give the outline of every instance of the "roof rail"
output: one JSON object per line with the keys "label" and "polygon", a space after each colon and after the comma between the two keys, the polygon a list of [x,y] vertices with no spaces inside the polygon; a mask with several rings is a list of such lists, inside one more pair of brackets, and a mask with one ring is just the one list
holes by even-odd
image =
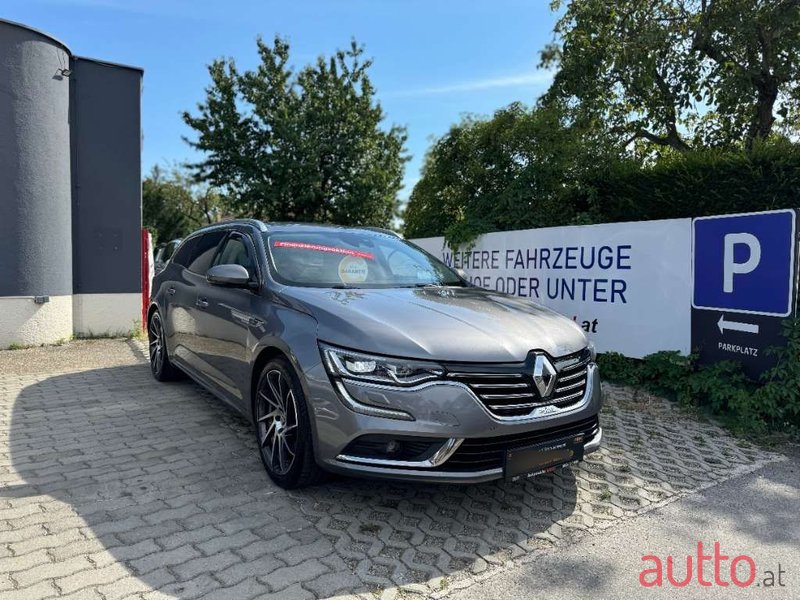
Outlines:
{"label": "roof rail", "polygon": [[372,226],[363,226],[358,228],[377,232],[387,234],[402,239],[402,236],[397,232],[390,229],[380,227]]}
{"label": "roof rail", "polygon": [[268,225],[259,220],[250,218],[240,218],[238,219],[230,219],[207,225],[196,230],[197,232],[211,230],[221,227],[235,225],[248,225],[256,227],[262,232],[268,230]]}

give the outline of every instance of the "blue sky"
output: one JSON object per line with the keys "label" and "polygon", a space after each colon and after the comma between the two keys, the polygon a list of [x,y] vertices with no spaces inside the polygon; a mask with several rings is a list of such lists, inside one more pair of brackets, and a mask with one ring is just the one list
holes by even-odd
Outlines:
{"label": "blue sky", "polygon": [[253,67],[256,61],[255,40],[259,34],[270,40],[276,32],[290,39],[295,64],[303,64],[348,45],[351,37],[366,45],[367,54],[375,60],[371,75],[389,122],[408,127],[410,160],[401,197],[406,198],[417,179],[424,154],[433,136],[440,136],[465,113],[487,114],[515,100],[531,103],[548,87],[550,74],[537,70],[538,52],[551,38],[555,17],[543,0],[4,0],[0,16],[46,31],[66,43],[75,54],[140,66],[145,69],[143,99],[144,171],[156,164],[168,165],[197,157],[181,138],[192,134],[179,117],[180,111],[194,108],[209,81],[205,65],[219,56],[233,57],[241,67]]}

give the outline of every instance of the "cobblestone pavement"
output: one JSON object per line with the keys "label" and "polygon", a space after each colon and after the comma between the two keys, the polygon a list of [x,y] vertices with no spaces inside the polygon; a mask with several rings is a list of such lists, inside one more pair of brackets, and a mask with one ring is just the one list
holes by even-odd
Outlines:
{"label": "cobblestone pavement", "polygon": [[605,447],[581,465],[521,484],[495,483],[469,486],[393,484],[340,478],[310,490],[287,493],[274,486],[263,472],[249,425],[191,382],[158,385],[150,376],[141,346],[133,342],[81,342],[56,349],[58,371],[28,368],[24,351],[0,353],[0,595],[4,600],[60,597],[96,599],[137,598],[302,598],[357,595],[367,598],[440,596],[494,574],[550,545],[568,544],[584,530],[609,527],[646,510],[781,458],[734,440],[716,426],[688,419],[662,400],[607,385],[604,415]]}

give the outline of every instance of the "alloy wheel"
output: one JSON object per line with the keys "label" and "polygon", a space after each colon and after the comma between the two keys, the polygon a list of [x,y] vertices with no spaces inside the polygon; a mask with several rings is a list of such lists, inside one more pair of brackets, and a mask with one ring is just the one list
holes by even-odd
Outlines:
{"label": "alloy wheel", "polygon": [[150,360],[152,367],[155,372],[160,372],[163,366],[164,356],[163,329],[159,314],[156,312],[151,318],[148,330]]}
{"label": "alloy wheel", "polygon": [[280,370],[269,370],[262,379],[258,394],[258,416],[257,421],[259,446],[266,464],[278,475],[285,475],[291,468],[297,452],[297,434],[298,420],[296,400],[290,383]]}

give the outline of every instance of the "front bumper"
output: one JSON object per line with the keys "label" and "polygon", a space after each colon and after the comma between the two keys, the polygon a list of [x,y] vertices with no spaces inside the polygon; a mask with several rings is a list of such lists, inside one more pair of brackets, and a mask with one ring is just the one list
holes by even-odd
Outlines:
{"label": "front bumper", "polygon": [[[598,369],[594,364],[588,365],[586,392],[579,401],[562,409],[551,407],[524,417],[509,419],[493,415],[466,385],[450,381],[424,384],[415,388],[394,388],[350,381],[346,382],[347,401],[414,415],[411,421],[357,413],[347,407],[333,387],[322,364],[306,373],[315,437],[316,460],[324,469],[341,474],[380,478],[449,483],[475,483],[503,478],[502,461],[498,460],[506,447],[519,447],[580,432],[587,434],[583,454],[594,452],[600,447],[603,432],[596,420],[602,404]],[[371,434],[434,440],[442,447],[440,452],[419,461],[377,459],[348,455],[345,449],[358,437]],[[464,455],[480,451],[483,442],[496,450],[472,469],[464,460]]]}

